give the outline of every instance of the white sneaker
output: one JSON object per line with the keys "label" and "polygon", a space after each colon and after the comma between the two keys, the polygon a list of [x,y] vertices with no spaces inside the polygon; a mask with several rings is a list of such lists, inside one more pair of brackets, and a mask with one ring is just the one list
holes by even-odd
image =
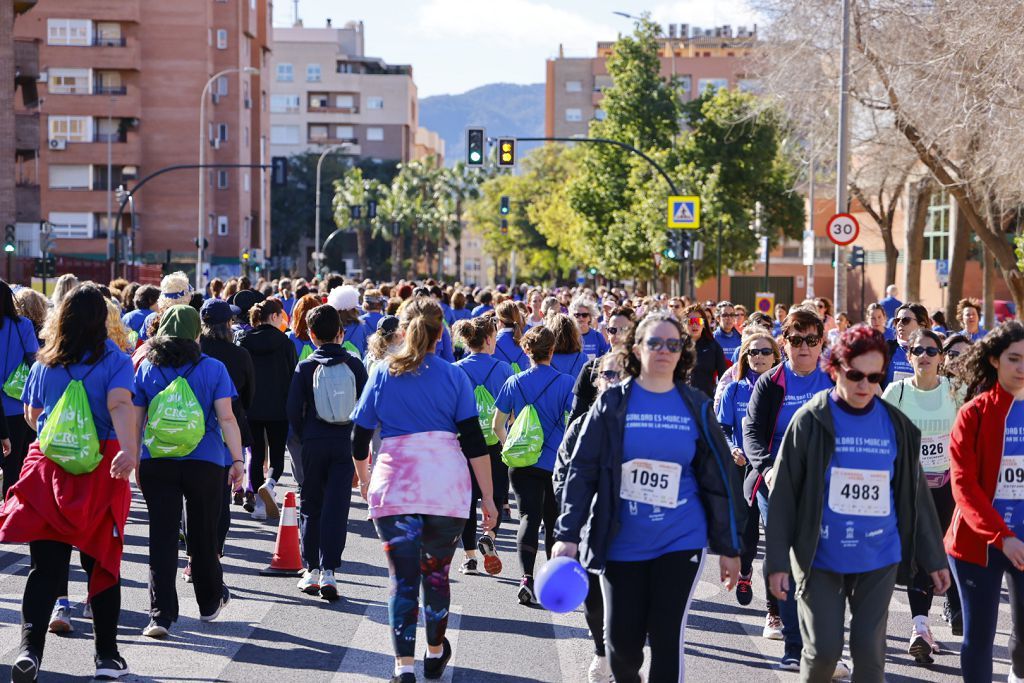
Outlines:
{"label": "white sneaker", "polygon": [[276,483],[273,479],[267,479],[265,483],[257,490],[257,494],[264,503],[267,515],[269,519],[277,519],[280,515],[275,491]]}
{"label": "white sneaker", "polygon": [[267,520],[267,510],[264,501],[262,497],[257,497],[254,501],[254,508],[251,514],[252,519],[260,521],[264,521]]}
{"label": "white sneaker", "polygon": [[57,634],[64,634],[73,632],[73,626],[70,620],[71,613],[71,609],[69,601],[67,597],[57,599],[52,611],[49,624],[49,632]]}
{"label": "white sneaker", "polygon": [[1010,683],[1024,683],[1024,678],[1018,677],[1014,674],[1011,667],[1011,671],[1009,672],[1007,682]]}
{"label": "white sneaker", "polygon": [[602,657],[595,655],[588,669],[587,676],[587,683],[612,683],[614,680],[607,657]]}
{"label": "white sneaker", "polygon": [[832,676],[832,680],[843,680],[849,678],[852,674],[852,668],[843,660],[841,659],[837,662],[835,670]]}
{"label": "white sneaker", "polygon": [[338,599],[338,589],[336,579],[333,570],[326,569],[321,571],[320,580],[320,587],[319,591],[321,598],[331,601]]}
{"label": "white sneaker", "polygon": [[784,639],[782,630],[783,624],[780,616],[771,614],[766,614],[765,623],[762,634],[763,638],[780,641]]}
{"label": "white sneaker", "polygon": [[303,592],[310,595],[317,595],[320,589],[320,573],[319,569],[306,570],[303,576],[297,584],[298,589]]}

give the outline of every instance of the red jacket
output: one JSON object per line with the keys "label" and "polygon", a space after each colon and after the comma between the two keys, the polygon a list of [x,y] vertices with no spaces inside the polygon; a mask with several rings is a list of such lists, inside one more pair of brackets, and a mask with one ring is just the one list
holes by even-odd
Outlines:
{"label": "red jacket", "polygon": [[960,409],[953,427],[950,445],[950,472],[952,493],[956,506],[951,524],[945,536],[944,543],[947,553],[954,558],[987,567],[989,545],[1001,550],[1004,538],[1016,536],[993,507],[1003,449],[1006,420],[1015,398],[997,383],[995,387],[974,398]]}

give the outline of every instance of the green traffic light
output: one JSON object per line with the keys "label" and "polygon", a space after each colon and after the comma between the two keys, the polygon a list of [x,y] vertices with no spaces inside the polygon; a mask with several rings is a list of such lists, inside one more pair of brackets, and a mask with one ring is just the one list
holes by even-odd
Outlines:
{"label": "green traffic light", "polygon": [[5,244],[4,251],[7,253],[11,253],[15,252],[16,248],[14,244],[10,243],[6,243],[8,244]]}
{"label": "green traffic light", "polygon": [[672,259],[676,259],[677,255],[673,248],[667,248],[663,251],[663,255],[667,258]]}
{"label": "green traffic light", "polygon": [[480,152],[474,150],[470,153],[470,157],[471,161],[476,162],[481,160],[481,156]]}

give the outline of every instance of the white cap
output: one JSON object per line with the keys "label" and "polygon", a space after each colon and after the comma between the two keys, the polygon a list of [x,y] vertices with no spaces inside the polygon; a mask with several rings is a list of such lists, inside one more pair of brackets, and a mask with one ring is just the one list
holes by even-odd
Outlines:
{"label": "white cap", "polygon": [[349,285],[333,288],[329,293],[326,302],[336,309],[340,311],[344,310],[357,309],[359,302],[359,291],[354,287]]}

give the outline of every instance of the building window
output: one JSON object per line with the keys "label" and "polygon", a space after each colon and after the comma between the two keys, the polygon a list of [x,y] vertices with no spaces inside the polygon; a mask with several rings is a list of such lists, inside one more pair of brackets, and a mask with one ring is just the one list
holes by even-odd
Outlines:
{"label": "building window", "polygon": [[703,78],[698,80],[698,93],[702,94],[705,93],[708,88],[713,88],[716,90],[723,90],[728,89],[728,79],[712,78]]}
{"label": "building window", "polygon": [[338,61],[336,71],[338,73],[355,73],[354,65],[349,62],[342,62]]}
{"label": "building window", "polygon": [[117,47],[123,47],[125,44],[125,40],[120,23],[112,22],[97,22],[94,27],[94,37],[93,44],[100,46]]}
{"label": "building window", "polygon": [[218,29],[216,35],[217,44],[217,48],[223,50],[227,49],[228,45],[228,33],[226,29]]}
{"label": "building window", "polygon": [[276,79],[280,82],[293,82],[293,65],[288,63],[281,63],[276,66]]}
{"label": "building window", "polygon": [[49,212],[48,221],[51,225],[54,237],[61,239],[89,239],[94,236],[95,226],[95,218],[92,213],[66,212]]}
{"label": "building window", "polygon": [[923,260],[940,260],[949,258],[950,224],[951,204],[948,192],[944,189],[931,195],[924,230],[924,239]]}
{"label": "building window", "polygon": [[328,139],[329,131],[329,126],[325,124],[314,124],[309,126],[308,131],[308,139],[311,141],[323,141]]}
{"label": "building window", "polygon": [[298,125],[271,125],[271,144],[284,144],[291,145],[300,144],[300,130]]}
{"label": "building window", "polygon": [[681,76],[677,76],[677,83],[679,87],[682,92],[689,96],[692,90],[692,76],[688,75],[683,75]]}
{"label": "building window", "polygon": [[579,122],[583,120],[582,113],[581,109],[577,108],[567,108],[565,111],[565,120],[568,122]]}
{"label": "building window", "polygon": [[90,69],[60,69],[54,68],[49,70],[48,91],[53,94],[91,94],[90,77]]}
{"label": "building window", "polygon": [[381,127],[368,127],[366,130],[366,141],[383,141],[384,137],[384,129]]}
{"label": "building window", "polygon": [[273,113],[298,113],[300,109],[300,95],[271,95],[270,111]]}
{"label": "building window", "polygon": [[227,189],[229,186],[228,170],[217,170],[217,189]]}
{"label": "building window", "polygon": [[335,100],[335,107],[342,109],[354,109],[355,105],[354,95],[336,95]]}
{"label": "building window", "polygon": [[321,82],[321,66],[318,64],[308,64],[306,70],[306,78],[307,82]]}
{"label": "building window", "polygon": [[63,140],[69,142],[92,142],[92,118],[85,116],[60,116],[50,115],[48,121],[49,140]]}
{"label": "building window", "polygon": [[565,91],[568,93],[577,93],[582,92],[582,85],[581,81],[575,80],[566,81],[565,86]]}
{"label": "building window", "polygon": [[229,78],[225,75],[218,78],[215,85],[215,94],[222,97],[228,95],[229,89]]}
{"label": "building window", "polygon": [[250,191],[250,175],[248,171],[243,172],[243,189],[246,193]]}
{"label": "building window", "polygon": [[92,41],[92,21],[84,19],[58,19],[52,18],[47,20],[47,44],[52,45],[81,46],[89,46]]}
{"label": "building window", "polygon": [[384,107],[384,99],[381,97],[368,97],[366,103],[368,109],[382,110]]}
{"label": "building window", "polygon": [[219,215],[217,218],[217,234],[220,236],[225,236],[229,234],[229,227],[228,216],[224,215]]}
{"label": "building window", "polygon": [[759,94],[763,90],[761,82],[759,79],[739,79],[737,83],[738,90],[746,93]]}
{"label": "building window", "polygon": [[91,188],[91,165],[68,165],[50,164],[48,168],[49,178],[48,183],[49,189],[76,190],[87,190]]}
{"label": "building window", "polygon": [[217,138],[222,142],[226,142],[228,139],[228,123],[218,123],[217,126]]}

